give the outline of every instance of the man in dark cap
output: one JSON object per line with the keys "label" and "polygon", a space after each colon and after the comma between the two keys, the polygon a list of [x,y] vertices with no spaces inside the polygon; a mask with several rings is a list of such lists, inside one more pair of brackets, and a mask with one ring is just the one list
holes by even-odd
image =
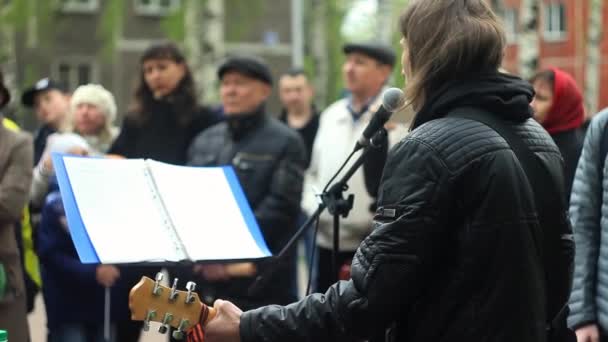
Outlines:
{"label": "man in dark cap", "polygon": [[[205,130],[195,138],[188,152],[189,165],[201,166],[232,165],[236,173],[270,250],[276,255],[296,231],[296,221],[299,213],[304,171],[307,159],[304,144],[297,133],[266,113],[265,103],[272,90],[272,76],[266,64],[257,58],[247,57],[233,57],[226,60],[217,70],[220,81],[220,94],[226,121]],[[200,288],[205,298],[211,301],[216,298],[228,298],[241,307],[250,309],[270,304],[287,304],[296,299],[291,289],[295,270],[295,250],[278,264],[251,263],[226,265],[222,264],[195,266],[194,272],[200,275]],[[257,275],[267,267],[276,268],[266,286],[256,293],[249,294],[248,290]],[[206,229],[222,229],[221,226]]]}
{"label": "man in dark cap", "polygon": [[23,93],[21,99],[22,104],[26,107],[34,109],[41,126],[35,134],[34,141],[34,165],[38,164],[38,162],[46,146],[46,142],[49,135],[55,132],[62,132],[68,129],[69,123],[69,113],[70,95],[61,84],[48,78],[43,78],[37,82]]}
{"label": "man in dark cap", "polygon": [[[302,205],[307,214],[312,214],[318,206],[317,199],[312,189],[323,189],[325,185],[339,168],[341,164],[352,150],[370,120],[381,104],[381,95],[391,74],[396,57],[391,47],[372,43],[354,43],[343,46],[346,59],[342,68],[344,80],[349,96],[332,104],[321,114],[319,127],[313,148],[311,163],[307,172]],[[339,247],[337,258],[341,278],[348,278],[351,260],[358,246],[369,233],[372,226],[373,206],[387,153],[387,145],[369,154],[363,166],[353,176],[349,182],[349,192],[355,195],[354,206],[347,218],[340,218]],[[318,260],[316,292],[324,292],[336,281],[337,274],[333,266],[333,217],[325,211],[320,217],[317,241],[319,254]],[[389,132],[389,142],[396,143],[406,132],[402,126]]]}

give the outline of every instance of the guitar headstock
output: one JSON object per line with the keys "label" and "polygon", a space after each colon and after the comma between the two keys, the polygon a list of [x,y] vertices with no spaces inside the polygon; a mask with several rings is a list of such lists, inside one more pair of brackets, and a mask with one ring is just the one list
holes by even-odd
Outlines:
{"label": "guitar headstock", "polygon": [[161,285],[162,274],[158,273],[155,280],[144,276],[130,291],[129,300],[129,307],[131,311],[131,320],[137,320],[144,321],[144,330],[149,330],[149,323],[153,321],[161,323],[159,332],[165,334],[170,326],[177,329],[173,334],[174,338],[179,339],[183,338],[186,331],[187,331],[200,322],[205,322],[215,316],[215,310],[206,306],[200,299],[194,290],[196,285],[192,282],[188,282],[186,286],[187,291],[183,291],[177,290],[177,279],[175,279],[171,288]]}

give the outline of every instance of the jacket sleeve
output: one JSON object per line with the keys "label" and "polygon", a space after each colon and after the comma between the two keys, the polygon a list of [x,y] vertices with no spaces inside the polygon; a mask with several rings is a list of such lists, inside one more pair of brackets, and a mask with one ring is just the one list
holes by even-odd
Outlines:
{"label": "jacket sleeve", "polygon": [[49,184],[49,175],[44,172],[40,164],[38,164],[33,170],[33,177],[31,186],[30,191],[30,201],[31,205],[35,208],[41,208],[44,203],[45,198],[48,192]]}
{"label": "jacket sleeve", "polygon": [[390,152],[381,186],[378,213],[384,208],[393,213],[390,217],[377,214],[374,220],[375,229],[361,244],[353,260],[351,280],[333,285],[325,295],[315,294],[287,307],[271,306],[244,313],[241,318],[240,330],[242,341],[314,341],[325,340],[340,341],[355,338],[365,338],[385,328],[401,314],[403,310],[407,310],[428,282],[428,277],[439,260],[445,224],[441,215],[449,204],[449,172],[433,149],[413,139],[407,139]]}
{"label": "jacket sleeve", "polygon": [[306,162],[306,154],[304,145],[300,137],[294,134],[288,138],[286,149],[278,163],[278,167],[273,172],[269,191],[256,208],[255,215],[260,225],[264,230],[264,234],[268,236],[280,236],[290,233],[286,231],[280,233],[275,230],[284,230],[286,227],[293,226],[299,212],[303,181],[303,175]]}
{"label": "jacket sleeve", "polygon": [[120,155],[128,158],[130,156],[133,145],[134,138],[137,133],[137,129],[133,125],[128,119],[125,119],[122,124],[119,135],[114,141],[109,149],[107,153],[112,154]]}
{"label": "jacket sleeve", "polygon": [[20,133],[14,146],[8,158],[6,169],[4,175],[0,181],[0,223],[13,222],[19,221],[21,217],[23,209],[27,202],[32,179],[33,147],[30,137]]}
{"label": "jacket sleeve", "polygon": [[93,264],[82,264],[76,256],[70,255],[68,250],[71,249],[71,241],[60,221],[64,213],[60,198],[58,193],[49,194],[49,199],[43,208],[38,232],[37,247],[37,252],[41,262],[49,271],[53,276],[65,279],[72,279],[82,284],[96,284],[96,271],[97,265]]}
{"label": "jacket sleeve", "polygon": [[600,227],[603,185],[603,178],[600,166],[602,162],[600,154],[600,144],[608,116],[608,111],[594,118],[588,129],[575,175],[571,197],[569,211],[573,228],[574,238],[576,247],[573,285],[569,303],[571,312],[568,321],[569,325],[575,327],[596,321],[596,292],[601,226]]}

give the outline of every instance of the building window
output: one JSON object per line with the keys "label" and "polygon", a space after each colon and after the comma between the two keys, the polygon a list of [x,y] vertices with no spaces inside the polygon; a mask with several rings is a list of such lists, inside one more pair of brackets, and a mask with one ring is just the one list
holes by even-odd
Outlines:
{"label": "building window", "polygon": [[517,38],[519,25],[519,17],[517,8],[505,8],[504,15],[504,24],[505,24],[507,43],[515,43]]}
{"label": "building window", "polygon": [[90,83],[97,83],[97,76],[95,64],[91,60],[90,58],[71,58],[64,60],[59,60],[53,64],[53,68],[52,77],[63,84],[71,91],[75,90],[78,86]]}
{"label": "building window", "polygon": [[157,16],[163,16],[169,14],[179,8],[180,4],[180,0],[135,0],[135,12],[140,15]]}
{"label": "building window", "polygon": [[99,7],[99,0],[61,0],[61,10],[65,12],[89,13],[92,13],[97,11]]}
{"label": "building window", "polygon": [[564,40],[566,37],[567,28],[566,25],[566,14],[565,5],[562,3],[550,3],[545,6],[544,17],[544,35],[545,40],[551,41]]}

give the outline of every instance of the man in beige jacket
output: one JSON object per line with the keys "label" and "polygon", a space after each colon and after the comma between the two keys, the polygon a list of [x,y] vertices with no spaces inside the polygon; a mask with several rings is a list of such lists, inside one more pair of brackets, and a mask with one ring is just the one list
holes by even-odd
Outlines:
{"label": "man in beige jacket", "polygon": [[[395,53],[390,46],[372,43],[350,43],[343,46],[343,51],[346,58],[342,70],[345,86],[349,92],[348,96],[333,103],[321,113],[319,126],[313,147],[310,166],[306,174],[302,206],[309,216],[316,210],[318,204],[314,192],[323,188],[352,150],[367,125],[382,103],[382,94],[386,87],[396,59]],[[345,195],[355,194],[354,206],[348,217],[340,219],[338,267],[341,277],[348,278],[351,260],[358,246],[371,231],[373,212],[371,208],[375,202],[375,196],[383,167],[384,160],[376,161],[376,159],[385,159],[387,152],[377,151],[373,153],[378,158],[367,158],[365,165],[357,170],[348,183],[349,188]],[[315,292],[325,292],[329,286],[337,280],[333,268],[333,217],[326,211],[319,217],[319,229],[317,238],[318,250],[318,277]],[[388,139],[391,146],[407,134],[404,125],[393,124],[394,128],[390,129]],[[351,161],[341,174],[342,176],[358,155]]]}
{"label": "man in beige jacket", "polygon": [[[0,290],[0,330],[7,330],[11,342],[29,342],[29,335],[26,310],[26,298],[20,257],[15,238],[15,229],[14,224],[19,221],[24,207],[27,203],[32,175],[33,147],[31,138],[27,134],[12,132],[0,125],[0,276],[0,282],[5,284]],[[0,75],[0,105],[8,102],[8,93],[3,86],[1,72]]]}

